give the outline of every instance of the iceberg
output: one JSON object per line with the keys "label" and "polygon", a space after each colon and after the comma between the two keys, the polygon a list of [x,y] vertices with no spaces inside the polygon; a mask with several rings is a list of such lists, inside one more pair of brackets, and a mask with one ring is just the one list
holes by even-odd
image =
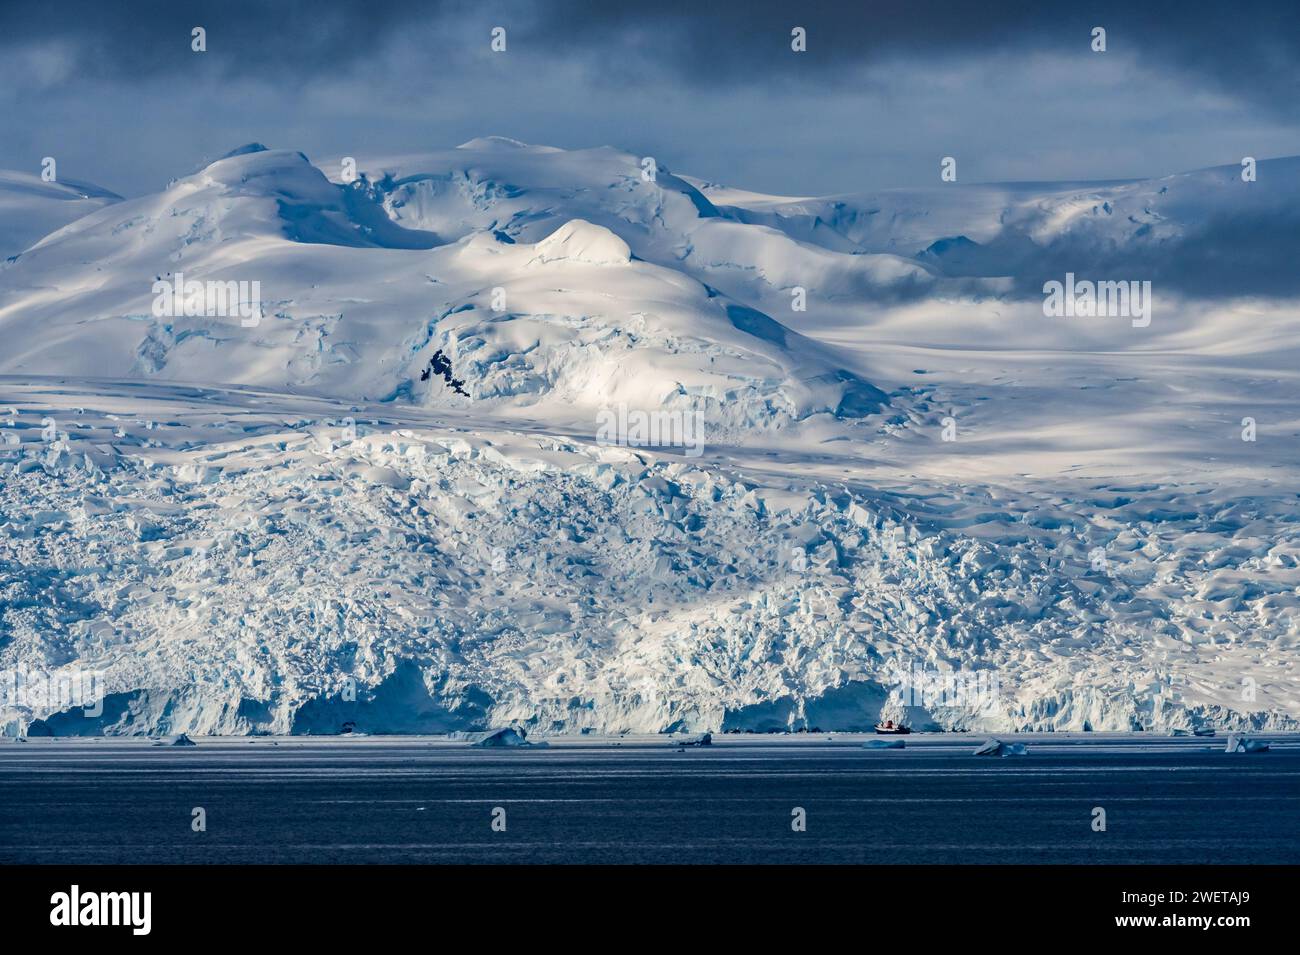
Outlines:
{"label": "iceberg", "polygon": [[508,727],[484,733],[466,734],[472,746],[483,748],[539,748],[548,745],[543,742],[531,742],[526,739],[526,731],[521,727]]}
{"label": "iceberg", "polygon": [[1228,738],[1225,753],[1252,753],[1269,751],[1269,743],[1242,735],[1231,734]]}
{"label": "iceberg", "polygon": [[997,756],[1002,757],[1027,755],[1027,745],[1019,743],[1006,743],[997,739],[989,739],[974,751],[973,755],[980,756]]}

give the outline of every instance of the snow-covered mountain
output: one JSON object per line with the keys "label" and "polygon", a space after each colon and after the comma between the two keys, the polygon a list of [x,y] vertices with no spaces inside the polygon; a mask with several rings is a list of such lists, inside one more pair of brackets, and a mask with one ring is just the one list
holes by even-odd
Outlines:
{"label": "snow-covered mountain", "polygon": [[[513,213],[509,224],[482,213],[475,195],[457,193],[460,220],[435,215],[430,181],[334,186],[300,153],[243,149],[152,196],[126,201],[81,219],[22,254],[4,273],[0,321],[8,345],[0,371],[13,374],[69,374],[231,383],[365,400],[443,401],[460,397],[428,369],[434,353],[445,353],[476,406],[546,402],[593,416],[596,408],[616,404],[701,406],[711,422],[752,426],[824,412],[858,415],[878,409],[883,394],[837,362],[834,353],[690,275],[633,255],[627,241],[604,225],[581,218],[590,201],[548,216]],[[154,315],[155,282],[170,282],[192,280],[259,282],[262,310],[254,325],[243,315]],[[651,204],[673,205],[628,172],[628,203],[595,218],[633,234],[666,217],[699,222],[697,209],[685,198],[672,214]],[[530,201],[550,205],[544,191]]]}
{"label": "snow-covered mountain", "polygon": [[1167,289],[1213,296],[1300,293],[1300,274],[1293,266],[1295,234],[1300,227],[1300,156],[1257,161],[1247,182],[1241,165],[1222,166],[1147,180],[1095,183],[948,184],[927,188],[806,199],[771,197],[691,180],[722,215],[767,226],[832,250],[897,255],[917,259],[944,276],[1010,277],[1031,293],[1068,267],[1080,273],[1139,272]]}
{"label": "snow-covered mountain", "polygon": [[[0,670],[102,671],[109,698],[100,717],[40,704],[8,713],[59,732],[229,732],[445,731],[522,721],[546,730],[864,728],[888,711],[922,726],[1105,729],[1295,725],[1300,715],[1295,650],[1300,631],[1300,399],[1293,259],[1300,211],[1300,159],[1262,161],[1252,184],[1234,166],[1133,183],[963,186],[833,198],[773,198],[694,180],[617,149],[566,151],[491,137],[422,156],[326,161],[250,145],[141,199],[36,190],[0,210],[0,235],[18,237],[0,280]],[[1159,295],[1151,324],[1045,317],[1040,282],[1070,271],[1099,278],[1153,279]],[[702,446],[607,435],[602,422],[640,414],[702,426]],[[918,668],[973,679],[995,692],[919,702],[905,691]],[[185,308],[187,283],[232,283],[223,308]],[[21,238],[33,222],[50,222],[49,235]]]}

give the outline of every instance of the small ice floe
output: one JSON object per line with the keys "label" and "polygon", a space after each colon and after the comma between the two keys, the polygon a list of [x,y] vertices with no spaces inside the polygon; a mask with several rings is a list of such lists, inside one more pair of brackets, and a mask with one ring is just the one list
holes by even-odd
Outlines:
{"label": "small ice floe", "polygon": [[873,750],[896,749],[903,749],[906,745],[905,741],[901,739],[872,739],[863,743],[863,748]]}
{"label": "small ice floe", "polygon": [[1230,753],[1249,753],[1264,752],[1269,750],[1269,743],[1262,741],[1234,734],[1229,736],[1225,752]]}
{"label": "small ice floe", "polygon": [[196,743],[184,733],[179,734],[155,741],[152,745],[159,746],[196,746]]}
{"label": "small ice floe", "polygon": [[682,739],[675,739],[674,744],[682,747],[689,746],[709,746],[712,742],[712,734],[707,732],[693,736],[689,736]]}
{"label": "small ice floe", "polygon": [[470,734],[468,738],[471,745],[482,748],[501,748],[546,747],[546,742],[529,742],[526,738],[526,731],[521,727],[512,726],[484,733]]}
{"label": "small ice floe", "polygon": [[1201,727],[1194,730],[1193,734],[1198,737],[1212,737],[1216,735],[1215,729],[1211,727]]}
{"label": "small ice floe", "polygon": [[1008,743],[995,739],[988,739],[972,754],[978,756],[997,756],[1002,757],[1027,755],[1027,745],[1019,743]]}

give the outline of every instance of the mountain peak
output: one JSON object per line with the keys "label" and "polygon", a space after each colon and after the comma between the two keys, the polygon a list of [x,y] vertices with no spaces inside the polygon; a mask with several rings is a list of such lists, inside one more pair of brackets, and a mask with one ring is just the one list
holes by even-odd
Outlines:
{"label": "mountain peak", "polygon": [[624,240],[607,228],[582,219],[571,219],[536,244],[539,261],[546,262],[561,259],[595,265],[608,266],[629,264],[631,257],[630,248]]}
{"label": "mountain peak", "polygon": [[218,161],[244,155],[255,153],[268,151],[267,147],[260,143],[253,142],[241,146],[219,157]]}
{"label": "mountain peak", "polygon": [[477,137],[460,144],[457,149],[482,151],[487,150],[499,151],[518,150],[527,150],[547,152],[562,152],[559,148],[549,146],[529,144],[509,137],[494,135]]}

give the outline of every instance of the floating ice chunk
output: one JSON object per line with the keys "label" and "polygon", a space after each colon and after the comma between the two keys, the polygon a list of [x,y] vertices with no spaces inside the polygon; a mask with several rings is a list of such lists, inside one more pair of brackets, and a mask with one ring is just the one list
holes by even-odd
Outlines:
{"label": "floating ice chunk", "polygon": [[158,746],[196,746],[196,743],[183,732],[172,737],[156,741],[153,745]]}
{"label": "floating ice chunk", "polygon": [[1251,753],[1268,751],[1269,747],[1268,743],[1248,737],[1231,734],[1228,739],[1225,753]]}
{"label": "floating ice chunk", "polygon": [[988,739],[972,754],[978,756],[1018,756],[1027,755],[1027,745],[1019,743],[1005,743],[996,739]]}
{"label": "floating ice chunk", "polygon": [[866,741],[863,745],[864,749],[880,750],[887,749],[901,749],[905,748],[905,741],[898,739],[873,739]]}
{"label": "floating ice chunk", "polygon": [[675,745],[684,746],[707,746],[712,744],[712,736],[710,732],[706,732],[695,736],[686,737],[686,739],[674,740]]}
{"label": "floating ice chunk", "polygon": [[472,745],[477,747],[486,748],[521,747],[543,747],[547,744],[526,741],[526,731],[521,727],[507,727],[502,729],[480,734],[473,734],[469,737]]}

